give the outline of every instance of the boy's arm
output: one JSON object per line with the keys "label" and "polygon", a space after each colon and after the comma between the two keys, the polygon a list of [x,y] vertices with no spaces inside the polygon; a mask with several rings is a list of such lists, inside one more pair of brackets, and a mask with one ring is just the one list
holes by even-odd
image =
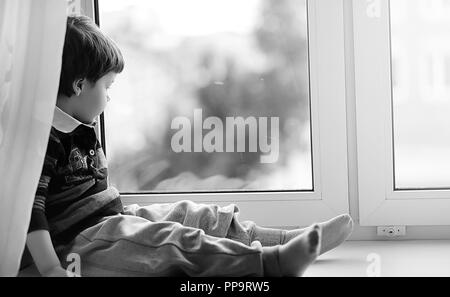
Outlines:
{"label": "boy's arm", "polygon": [[31,219],[28,231],[27,240],[27,246],[40,273],[44,276],[66,276],[65,272],[62,268],[53,246],[49,231],[49,227],[46,215],[46,202],[48,195],[48,191],[49,185],[56,172],[56,165],[63,153],[62,145],[58,138],[51,131],[48,144],[42,171],[36,193],[31,215]]}
{"label": "boy's arm", "polygon": [[50,236],[49,232],[46,230],[39,230],[31,232],[27,236],[27,246],[32,256],[36,266],[42,276],[67,276],[66,271],[62,268],[59,260],[54,249]]}

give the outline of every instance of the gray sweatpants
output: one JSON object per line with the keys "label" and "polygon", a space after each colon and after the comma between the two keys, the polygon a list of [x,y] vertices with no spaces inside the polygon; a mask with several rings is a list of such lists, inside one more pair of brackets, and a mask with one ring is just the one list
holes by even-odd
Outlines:
{"label": "gray sweatpants", "polygon": [[[133,205],[124,208],[126,213],[104,218],[100,223],[85,230],[78,235],[73,242],[58,251],[62,265],[66,266],[71,263],[66,256],[74,253],[80,258],[81,276],[203,276],[207,277],[222,276],[265,276],[262,251],[263,246],[274,246],[284,242],[285,230],[261,228],[251,221],[238,222],[239,209],[234,203],[225,207],[209,204],[201,204],[186,200],[174,203],[155,204],[144,207]],[[278,266],[276,252],[264,257],[264,265]]]}

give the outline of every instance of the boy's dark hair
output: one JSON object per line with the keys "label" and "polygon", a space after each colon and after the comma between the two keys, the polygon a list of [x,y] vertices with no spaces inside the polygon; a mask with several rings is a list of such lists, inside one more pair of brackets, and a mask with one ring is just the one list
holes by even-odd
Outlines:
{"label": "boy's dark hair", "polygon": [[122,72],[124,65],[124,61],[121,52],[115,43],[101,31],[91,19],[85,16],[69,16],[67,20],[67,25],[63,53],[61,73],[58,94],[63,94],[70,97],[74,94],[73,86],[73,82],[78,79],[86,79],[93,83],[95,83],[103,76],[112,71],[118,73]]}

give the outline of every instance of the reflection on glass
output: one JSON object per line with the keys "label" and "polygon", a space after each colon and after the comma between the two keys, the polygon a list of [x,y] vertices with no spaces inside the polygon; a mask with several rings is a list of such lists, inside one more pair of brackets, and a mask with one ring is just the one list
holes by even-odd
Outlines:
{"label": "reflection on glass", "polygon": [[395,178],[396,189],[450,188],[450,85],[449,81],[450,65],[450,0],[391,0],[391,27],[393,91]]}
{"label": "reflection on glass", "polygon": [[[117,42],[123,53],[126,63],[124,72],[118,76],[110,92],[111,100],[105,112],[107,153],[110,167],[110,181],[123,192],[153,192],[313,190],[311,148],[306,0],[145,0],[133,1],[109,0],[100,2],[100,17],[102,29]],[[176,125],[187,120],[191,125],[189,132],[183,134],[191,137],[191,143],[181,142],[192,150],[179,152],[173,147],[174,137],[187,126]],[[248,129],[235,130],[235,139],[227,128],[227,118],[248,119]],[[272,145],[272,162],[260,162],[268,154],[267,145],[279,143],[278,153]],[[217,132],[214,141],[203,139],[213,130]],[[277,126],[273,119],[278,119],[278,133],[272,133]],[[237,139],[243,134],[244,146]],[[214,145],[213,150],[209,147],[203,141]],[[195,138],[198,131],[202,137]]]}

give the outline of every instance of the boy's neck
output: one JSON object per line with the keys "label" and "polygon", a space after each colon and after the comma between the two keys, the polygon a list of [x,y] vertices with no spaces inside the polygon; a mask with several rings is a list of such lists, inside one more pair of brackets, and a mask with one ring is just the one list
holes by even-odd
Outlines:
{"label": "boy's neck", "polygon": [[57,98],[56,106],[67,114],[73,117],[74,117],[74,110],[70,103],[69,97],[68,97],[64,95],[58,95]]}

